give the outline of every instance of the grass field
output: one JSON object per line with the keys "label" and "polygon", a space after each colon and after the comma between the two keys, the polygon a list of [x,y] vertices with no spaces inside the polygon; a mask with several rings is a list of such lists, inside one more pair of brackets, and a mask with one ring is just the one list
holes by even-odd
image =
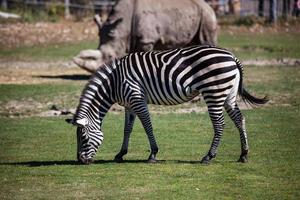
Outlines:
{"label": "grass field", "polygon": [[[247,32],[231,34],[227,32],[221,32],[218,40],[219,46],[227,48],[235,53],[240,59],[250,59],[289,58],[300,58],[300,45],[298,45],[299,33],[292,33],[277,32],[264,34]],[[0,58],[26,60],[68,60],[79,53],[82,49],[94,49],[97,47],[98,41],[84,41],[86,42],[59,44],[55,44],[44,46],[10,48],[0,47]]]}
{"label": "grass field", "polygon": [[[173,114],[152,114],[153,124],[160,149],[158,157],[161,162],[153,165],[144,163],[148,155],[148,143],[140,122],[136,123],[130,144],[129,153],[126,157],[127,162],[122,164],[113,163],[112,159],[119,149],[122,141],[123,119],[123,114],[110,114],[105,118],[103,130],[105,134],[104,143],[96,158],[96,163],[89,166],[77,165],[75,161],[75,129],[64,122],[64,118],[52,117],[25,117],[10,118],[8,113],[2,113],[0,119],[0,194],[2,199],[79,199],[83,198],[100,199],[298,199],[300,194],[299,172],[300,162],[299,150],[300,140],[299,136],[300,126],[298,122],[300,107],[300,73],[297,67],[251,67],[246,69],[246,82],[250,89],[258,95],[267,94],[271,99],[270,104],[263,108],[243,111],[247,119],[247,126],[251,150],[249,163],[245,164],[235,163],[240,153],[239,136],[231,121],[226,117],[227,124],[217,158],[208,166],[199,164],[199,160],[208,150],[212,137],[212,129],[207,113]],[[28,85],[1,85],[0,90],[6,96],[1,96],[1,101],[4,105],[8,100],[23,101],[29,98],[41,104],[48,101],[52,101],[59,96],[57,102],[59,106],[75,106],[76,102],[84,81],[53,85],[40,84]],[[69,98],[71,103],[67,104],[65,98]]]}
{"label": "grass field", "polygon": [[[156,164],[148,164],[144,162],[149,154],[149,145],[141,123],[137,120],[133,131],[126,162],[121,164],[114,163],[112,160],[120,148],[123,135],[123,113],[109,113],[104,121],[104,142],[97,155],[95,163],[87,166],[78,164],[75,160],[76,154],[75,128],[65,123],[63,117],[39,117],[39,113],[48,110],[53,105],[68,109],[76,106],[81,91],[87,80],[86,74],[78,79],[63,74],[47,76],[47,71],[40,76],[29,77],[35,80],[44,80],[25,84],[0,84],[0,199],[165,199],[280,199],[300,199],[300,126],[299,122],[300,112],[300,67],[290,66],[281,67],[263,66],[265,67],[245,66],[245,85],[257,96],[268,95],[271,100],[266,106],[256,109],[242,110],[246,118],[250,149],[249,162],[245,164],[237,163],[240,152],[239,134],[227,116],[225,129],[218,155],[210,165],[200,165],[199,160],[208,151],[212,138],[212,127],[207,113],[192,113],[181,114],[171,113],[182,106],[162,107],[151,106],[153,125],[160,150],[157,156],[160,162]],[[279,32],[272,35],[252,35],[244,33],[231,38],[230,34],[221,35],[219,44],[234,50],[242,59],[264,58],[262,59],[289,57],[300,58],[297,34],[287,36]],[[7,59],[28,60],[68,59],[84,48],[94,48],[90,42],[81,44],[65,45],[0,50],[0,58]],[[24,109],[18,108],[19,104],[26,105]],[[195,104],[201,107],[204,103]]]}
{"label": "grass field", "polygon": [[130,146],[130,151],[126,158],[127,162],[122,164],[113,163],[112,159],[119,149],[121,144],[123,124],[123,115],[111,114],[107,116],[103,129],[105,134],[105,141],[98,155],[95,163],[89,166],[76,165],[75,159],[75,130],[66,124],[62,118],[23,118],[17,119],[1,118],[0,155],[1,162],[0,167],[0,194],[3,199],[78,199],[82,198],[101,199],[298,199],[300,194],[299,173],[299,135],[300,127],[298,122],[299,108],[291,107],[286,108],[278,107],[274,108],[245,111],[251,151],[249,164],[241,164],[236,162],[240,152],[238,133],[226,117],[227,125],[218,156],[209,166],[201,165],[197,162],[207,151],[212,137],[212,131],[207,114],[173,114],[153,115],[153,125],[160,148],[158,158],[162,161],[158,164],[147,164],[143,162],[148,156],[148,144],[145,135],[139,122],[135,126]]}
{"label": "grass field", "polygon": [[300,58],[300,47],[297,42],[300,34],[298,33],[281,33],[283,32],[276,33],[260,34],[248,32],[249,33],[237,33],[233,34],[225,33],[221,33],[219,39],[219,45],[223,47],[227,48],[232,51],[241,59],[259,59],[282,58]]}

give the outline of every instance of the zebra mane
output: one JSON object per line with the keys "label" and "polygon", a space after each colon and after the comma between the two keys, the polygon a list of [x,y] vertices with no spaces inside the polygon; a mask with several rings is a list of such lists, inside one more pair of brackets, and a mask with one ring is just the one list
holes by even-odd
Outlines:
{"label": "zebra mane", "polygon": [[101,73],[111,70],[115,69],[117,64],[118,64],[119,59],[116,58],[109,61],[110,62],[105,63],[99,67],[98,68],[95,73],[91,76],[91,78],[89,82],[90,82],[92,78],[93,78],[95,74],[100,73]]}
{"label": "zebra mane", "polygon": [[114,59],[109,62],[102,65],[96,70],[94,74],[92,74],[89,80],[85,86],[81,94],[77,108],[73,118],[75,120],[79,119],[81,116],[81,112],[85,112],[85,110],[82,110],[82,105],[85,100],[86,100],[88,95],[94,95],[90,93],[94,92],[95,93],[91,88],[95,88],[97,84],[98,83],[104,80],[103,75],[106,75],[112,73],[119,63],[119,61],[118,59]]}

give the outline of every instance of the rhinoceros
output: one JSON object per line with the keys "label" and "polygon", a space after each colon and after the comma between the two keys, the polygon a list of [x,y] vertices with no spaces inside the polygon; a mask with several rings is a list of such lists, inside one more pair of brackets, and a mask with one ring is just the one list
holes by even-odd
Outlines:
{"label": "rhinoceros", "polygon": [[99,35],[100,41],[97,50],[84,50],[80,52],[78,56],[74,57],[73,61],[82,68],[90,72],[94,72],[99,66],[113,58],[121,57],[130,52],[154,50],[161,50],[186,46],[196,44],[208,44],[215,45],[217,41],[217,22],[215,14],[211,7],[203,0],[118,0],[113,8],[106,21],[104,23],[98,14],[94,19],[99,29]]}

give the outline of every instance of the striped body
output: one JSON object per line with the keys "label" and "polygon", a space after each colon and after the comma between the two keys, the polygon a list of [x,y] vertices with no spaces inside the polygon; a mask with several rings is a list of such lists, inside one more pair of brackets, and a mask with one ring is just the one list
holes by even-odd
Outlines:
{"label": "striped body", "polygon": [[[137,90],[143,90],[148,103],[163,105],[176,105],[190,100],[197,95],[208,90],[213,90],[222,87],[230,85],[238,72],[234,58],[229,52],[221,49],[195,46],[197,47],[181,49],[176,49],[171,51],[138,53],[131,54],[121,59],[119,64],[122,75],[122,81],[127,82],[132,85],[138,87]],[[126,105],[128,99],[121,95],[115,100],[122,105]]]}
{"label": "striped body", "polygon": [[153,132],[147,104],[174,105],[182,103],[190,100],[198,94],[202,94],[207,106],[214,127],[215,135],[210,149],[208,153],[201,161],[205,162],[216,156],[216,150],[220,140],[224,126],[223,107],[225,107],[229,115],[235,123],[240,132],[242,147],[242,153],[241,157],[246,155],[248,151],[248,145],[244,123],[244,119],[239,110],[236,103],[236,97],[238,93],[251,103],[263,104],[267,101],[264,99],[259,99],[252,96],[244,90],[242,85],[243,69],[241,64],[231,53],[224,49],[208,46],[194,46],[185,48],[159,52],[152,51],[130,54],[120,59],[115,60],[108,64],[100,67],[92,77],[82,94],[73,123],[80,121],[78,131],[78,159],[87,164],[95,154],[99,146],[102,142],[103,136],[101,129],[102,120],[111,105],[115,103],[125,106],[126,110],[125,119],[124,138],[120,153],[114,158],[119,162],[127,152],[129,139],[135,117],[138,116],[143,125],[149,140],[151,149],[151,153],[149,157],[149,161],[154,161],[158,149]]}

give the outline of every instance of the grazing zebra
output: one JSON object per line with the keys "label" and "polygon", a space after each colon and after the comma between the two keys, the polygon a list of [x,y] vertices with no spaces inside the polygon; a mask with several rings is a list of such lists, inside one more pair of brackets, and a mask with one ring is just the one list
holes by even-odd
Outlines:
{"label": "grazing zebra", "polygon": [[238,108],[237,101],[237,93],[247,102],[253,105],[260,104],[264,104],[268,101],[267,98],[257,98],[251,95],[244,89],[243,82],[243,66],[233,54],[224,49],[212,46],[193,46],[189,47],[176,49],[165,51],[154,51],[135,53],[130,54],[120,59],[116,59],[111,62],[100,67],[92,76],[82,93],[76,113],[72,119],[66,121],[77,126],[77,155],[79,162],[86,164],[91,162],[103,140],[103,134],[101,130],[102,120],[109,109],[115,102],[125,107],[125,122],[123,143],[120,151],[115,157],[115,161],[119,162],[123,161],[123,156],[127,154],[129,139],[136,116],[140,119],[147,135],[151,148],[151,152],[147,162],[156,162],[156,155],[158,151],[158,147],[153,132],[150,116],[148,109],[147,104],[170,105],[174,105],[189,101],[199,94],[203,96],[208,108],[208,112],[212,122],[214,130],[214,137],[210,148],[207,154],[201,160],[202,163],[207,163],[216,156],[217,150],[222,134],[224,127],[223,106],[238,129],[240,134],[241,148],[241,154],[238,161],[243,162],[247,162],[247,155],[249,150],[245,125],[245,119]]}

